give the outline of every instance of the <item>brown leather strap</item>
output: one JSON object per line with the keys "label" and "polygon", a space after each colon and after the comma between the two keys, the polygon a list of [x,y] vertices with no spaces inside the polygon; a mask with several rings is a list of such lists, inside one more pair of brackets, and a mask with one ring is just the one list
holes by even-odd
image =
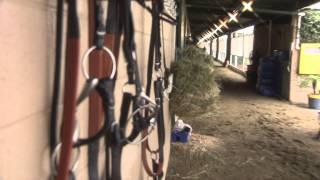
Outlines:
{"label": "brown leather strap", "polygon": [[[112,64],[109,56],[99,51],[95,51],[90,55],[89,70],[90,74],[95,77],[105,77],[111,74],[112,68]],[[103,111],[101,99],[97,93],[93,92],[94,93],[90,96],[89,103],[89,117],[90,121],[89,126],[89,135],[94,135],[101,128],[103,116]],[[110,49],[114,54],[115,58],[118,59],[120,46],[120,38],[119,34],[110,34],[106,33],[105,38],[104,45]],[[89,1],[89,46],[93,45],[94,41],[95,27],[95,13],[94,11],[95,1],[91,0],[87,0]]]}
{"label": "brown leather strap", "polygon": [[76,99],[78,79],[79,63],[79,56],[80,44],[79,40],[80,34],[78,17],[77,12],[77,0],[68,0],[68,24],[67,33],[66,54],[66,58],[64,86],[64,96],[63,119],[63,125],[61,133],[62,137],[61,155],[60,156],[58,168],[58,172],[56,180],[68,180],[70,170],[69,169],[71,161],[74,129],[76,123],[75,119],[76,105]]}
{"label": "brown leather strap", "polygon": [[56,180],[67,180],[69,175],[69,168],[72,155],[73,137],[75,126],[76,97],[78,76],[79,58],[79,39],[68,39],[67,44],[66,62],[65,79],[64,103],[63,112],[63,118],[62,137],[62,141],[61,154],[59,162],[58,173]]}
{"label": "brown leather strap", "polygon": [[[95,135],[100,129],[102,125],[104,114],[101,98],[96,91],[89,97],[89,136]],[[89,58],[89,72],[92,76],[97,77],[105,77],[111,74],[112,69],[112,65],[110,57],[100,51],[94,51]],[[99,141],[96,142],[89,145],[88,154],[88,162],[89,166],[88,170],[89,178],[90,180],[99,178],[98,168],[99,146]],[[95,2],[97,1],[92,0],[88,0],[89,8],[89,46],[93,46],[96,30],[96,21]],[[119,52],[120,46],[120,38],[119,34],[109,34],[107,33],[104,38],[104,45],[110,49],[114,54],[115,58],[118,59]]]}
{"label": "brown leather strap", "polygon": [[159,147],[155,150],[152,150],[149,143],[149,139],[147,139],[146,142],[147,146],[147,150],[151,153],[154,154],[159,153],[160,150]]}
{"label": "brown leather strap", "polygon": [[[160,161],[158,165],[158,167],[156,171],[154,173],[153,171],[150,167],[147,159],[147,153],[148,145],[147,141],[144,141],[142,144],[142,155],[141,153],[142,157],[142,160],[144,168],[148,175],[152,177],[157,177],[162,175],[163,171],[163,162]],[[142,132],[142,137],[144,137],[148,135],[148,131],[147,129]],[[152,154],[156,154],[158,153],[154,153]]]}

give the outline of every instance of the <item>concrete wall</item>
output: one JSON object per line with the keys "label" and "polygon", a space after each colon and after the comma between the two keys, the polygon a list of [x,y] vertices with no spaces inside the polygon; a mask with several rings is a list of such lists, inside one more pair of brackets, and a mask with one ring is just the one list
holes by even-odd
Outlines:
{"label": "concrete wall", "polygon": [[[1,84],[0,93],[0,112],[1,116],[0,127],[0,179],[7,180],[39,180],[48,179],[50,174],[49,159],[48,135],[49,131],[49,118],[53,81],[55,38],[55,20],[56,6],[55,1],[41,0],[22,1],[18,0],[0,0],[0,21],[2,26],[0,30],[1,48],[0,61],[0,80]],[[143,83],[146,84],[146,72],[147,56],[150,36],[151,18],[149,13],[133,3],[138,59]],[[123,160],[123,180],[148,179],[141,164],[140,146],[129,146],[124,149]],[[88,48],[88,26],[87,1],[79,1],[78,8],[81,24],[81,54]],[[175,28],[171,25],[164,23],[166,56],[167,64],[174,59],[175,45]],[[119,118],[119,111],[122,85],[126,82],[125,67],[123,54],[121,51],[119,61],[117,86],[115,90],[117,115]],[[87,136],[88,103],[86,102],[77,110],[77,116],[80,121],[82,137]],[[82,148],[80,166],[77,172],[78,179],[87,179],[87,148]],[[167,134],[165,148],[166,152],[165,157],[167,167],[170,145],[170,122],[168,110],[168,105],[166,101],[165,105],[166,127]],[[80,77],[80,90],[84,82],[84,78]],[[152,138],[156,137],[153,133]]]}
{"label": "concrete wall", "polygon": [[293,41],[291,47],[291,53],[290,72],[290,88],[289,99],[292,103],[299,104],[306,104],[308,101],[307,95],[312,92],[312,88],[301,88],[300,86],[302,79],[299,75],[298,73],[299,65],[300,53],[300,49],[297,49],[296,41],[297,35],[298,18],[299,17],[295,16],[292,21],[291,28],[293,29],[292,38]]}

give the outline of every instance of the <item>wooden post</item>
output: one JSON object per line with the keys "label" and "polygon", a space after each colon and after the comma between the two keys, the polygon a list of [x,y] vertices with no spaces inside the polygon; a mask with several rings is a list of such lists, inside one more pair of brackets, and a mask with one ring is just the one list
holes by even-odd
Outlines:
{"label": "wooden post", "polygon": [[216,40],[217,41],[216,46],[216,60],[220,60],[218,59],[219,51],[219,37],[217,37]]}
{"label": "wooden post", "polygon": [[213,44],[213,39],[211,39],[210,42],[210,56],[214,55],[213,54],[212,48]]}
{"label": "wooden post", "polygon": [[272,25],[272,20],[269,21],[268,32],[268,56],[270,56],[272,52],[271,53],[272,49],[272,27],[273,23]]}
{"label": "wooden post", "polygon": [[228,63],[229,65],[231,54],[231,33],[228,33],[227,38],[227,45],[226,54],[226,58],[224,64],[225,67],[227,67]]}
{"label": "wooden post", "polygon": [[299,51],[296,47],[298,30],[298,16],[294,16],[292,19],[292,27],[291,25],[292,31],[292,39],[291,52],[290,71],[290,77],[289,100],[292,102],[296,102],[296,95],[297,89],[298,75],[298,71],[299,55]]}

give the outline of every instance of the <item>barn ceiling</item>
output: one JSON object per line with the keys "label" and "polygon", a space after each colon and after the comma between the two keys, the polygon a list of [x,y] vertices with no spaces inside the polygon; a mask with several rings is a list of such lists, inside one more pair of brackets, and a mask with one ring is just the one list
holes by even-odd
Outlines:
{"label": "barn ceiling", "polygon": [[[318,0],[254,0],[253,6],[254,12],[247,11],[239,16],[239,23],[233,22],[228,23],[229,29],[224,29],[224,33],[232,31],[249,26],[249,25],[266,22],[272,20],[276,23],[289,22],[293,14],[297,14],[297,10],[313,3],[318,2]],[[214,29],[214,24],[219,24],[219,19],[221,20],[228,17],[228,13],[232,12],[236,9],[242,10],[243,6],[241,2],[242,0],[186,0],[186,5],[189,22],[192,35],[193,38],[196,38],[204,34],[210,30]],[[219,35],[222,35],[221,31]]]}

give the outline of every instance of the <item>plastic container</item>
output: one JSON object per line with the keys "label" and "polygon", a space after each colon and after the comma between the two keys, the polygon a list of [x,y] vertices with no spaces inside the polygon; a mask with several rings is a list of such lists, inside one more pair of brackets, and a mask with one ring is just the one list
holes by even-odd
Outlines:
{"label": "plastic container", "polygon": [[171,141],[174,142],[187,143],[189,141],[190,133],[191,132],[183,131],[173,131],[171,135]]}
{"label": "plastic container", "polygon": [[258,89],[259,93],[264,96],[268,96],[271,97],[276,95],[274,88],[270,86],[259,86]]}
{"label": "plastic container", "polygon": [[308,102],[309,104],[309,108],[320,110],[320,95],[316,96],[318,95],[310,95],[308,96],[309,100]]}
{"label": "plastic container", "polygon": [[256,86],[259,93],[264,96],[276,96],[281,94],[282,83],[282,73],[281,64],[279,58],[282,59],[286,57],[285,53],[278,51],[274,51],[274,52],[273,56],[269,56],[261,58],[260,59],[260,64],[258,68],[258,75],[257,84]]}

